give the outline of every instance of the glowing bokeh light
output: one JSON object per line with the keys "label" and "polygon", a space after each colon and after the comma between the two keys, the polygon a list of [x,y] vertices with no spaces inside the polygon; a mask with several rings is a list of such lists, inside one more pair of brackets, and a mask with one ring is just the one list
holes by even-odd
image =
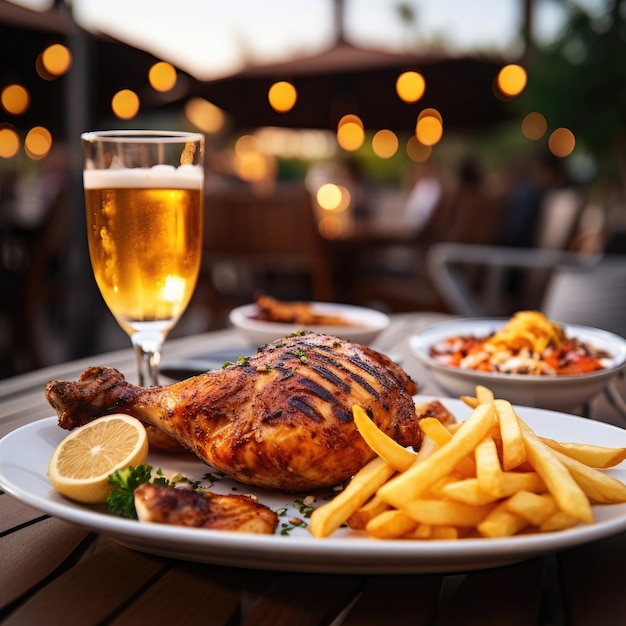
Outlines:
{"label": "glowing bokeh light", "polygon": [[330,213],[321,217],[318,223],[318,229],[321,235],[326,239],[337,239],[343,234],[345,230],[343,221],[339,215]]}
{"label": "glowing bokeh light", "polygon": [[148,75],[149,82],[153,89],[160,92],[166,92],[170,91],[175,87],[178,77],[175,67],[169,63],[161,61],[154,64],[149,70]]}
{"label": "glowing bokeh light", "polygon": [[364,127],[363,123],[360,117],[354,114],[347,114],[342,116],[337,125],[338,130],[344,125],[349,123],[353,123],[359,126],[363,129]]}
{"label": "glowing bokeh light", "polygon": [[273,84],[268,91],[268,100],[272,108],[279,113],[285,113],[289,111],[295,106],[297,99],[297,91],[293,84],[286,81],[280,81]]}
{"label": "glowing bokeh light", "polygon": [[338,210],[342,204],[343,196],[341,187],[334,183],[326,183],[319,187],[316,194],[316,199],[319,206],[323,209],[329,211]]}
{"label": "glowing bokeh light", "polygon": [[432,146],[439,142],[443,135],[443,123],[441,113],[435,109],[428,108],[419,113],[415,131],[415,135],[420,143],[427,146]]}
{"label": "glowing bokeh light", "polygon": [[44,50],[41,55],[41,63],[46,72],[53,77],[58,77],[68,72],[72,65],[72,55],[70,50],[65,46],[61,44],[53,44]]}
{"label": "glowing bokeh light", "polygon": [[6,127],[2,127],[0,130],[0,158],[8,159],[14,157],[19,150],[20,144],[19,134],[12,128]]}
{"label": "glowing bokeh light", "polygon": [[17,84],[11,84],[4,88],[0,96],[0,101],[4,109],[9,113],[13,115],[22,115],[27,111],[30,105],[30,95],[27,89],[21,85]]}
{"label": "glowing bokeh light", "polygon": [[113,96],[111,103],[112,111],[118,118],[127,120],[135,117],[139,111],[140,105],[140,101],[138,95],[133,91],[129,89],[122,89]]}
{"label": "glowing bokeh light", "polygon": [[351,202],[351,195],[349,191],[345,186],[334,183],[326,183],[321,185],[317,192],[316,197],[319,206],[326,211],[331,211],[340,212],[348,209]]}
{"label": "glowing bokeh light", "polygon": [[527,74],[524,68],[516,64],[510,64],[503,67],[498,74],[497,79],[497,85],[500,90],[505,96],[512,97],[519,95],[524,89],[527,83]]}
{"label": "glowing bokeh light", "polygon": [[396,81],[396,92],[400,99],[408,103],[416,102],[424,95],[426,86],[425,80],[420,73],[413,71],[408,71],[401,74]]}
{"label": "glowing bokeh light", "polygon": [[384,129],[377,132],[372,139],[372,147],[374,154],[380,158],[387,159],[395,155],[398,149],[399,142],[397,136],[391,130]]}
{"label": "glowing bokeh light", "polygon": [[225,113],[221,109],[205,99],[198,97],[194,97],[187,101],[185,105],[185,115],[189,121],[202,131],[211,134],[216,133],[223,129],[226,123],[226,118]]}
{"label": "glowing bokeh light", "polygon": [[574,150],[576,141],[573,132],[566,128],[561,127],[552,132],[548,140],[548,145],[549,149],[555,156],[563,158],[569,156]]}
{"label": "glowing bokeh light", "polygon": [[427,161],[430,157],[432,153],[432,147],[420,143],[415,134],[408,139],[406,150],[408,156],[413,162],[420,163]]}
{"label": "glowing bokeh light", "polygon": [[547,122],[544,116],[537,112],[531,112],[525,116],[521,124],[521,128],[522,132],[527,139],[533,140],[537,140],[544,136],[547,129]]}
{"label": "glowing bokeh light", "polygon": [[365,138],[365,133],[362,126],[354,122],[345,122],[337,129],[337,142],[341,148],[347,151],[356,151],[363,145]]}
{"label": "glowing bokeh light", "polygon": [[234,148],[234,168],[237,173],[243,180],[254,183],[266,181],[271,179],[275,172],[276,164],[274,158],[262,152],[256,137],[252,135],[243,135],[237,139]]}
{"label": "glowing bokeh light", "polygon": [[24,146],[26,154],[33,160],[40,160],[47,156],[52,146],[52,136],[49,130],[44,127],[36,126],[29,131],[24,141]]}

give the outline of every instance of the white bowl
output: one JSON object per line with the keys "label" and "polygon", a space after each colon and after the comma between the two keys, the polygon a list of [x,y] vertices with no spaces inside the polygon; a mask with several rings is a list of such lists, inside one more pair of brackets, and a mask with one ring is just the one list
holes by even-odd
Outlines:
{"label": "white bowl", "polygon": [[307,326],[254,319],[258,309],[256,304],[250,304],[235,308],[230,312],[229,317],[231,324],[243,333],[253,346],[260,346],[295,332],[303,330],[309,330],[347,340],[364,345],[371,343],[381,332],[389,326],[390,320],[387,315],[377,310],[343,304],[316,302],[310,302],[313,312],[325,315],[340,316],[354,325],[313,325]]}
{"label": "white bowl", "polygon": [[482,385],[492,390],[497,397],[508,400],[514,404],[560,411],[567,411],[582,406],[605,388],[616,374],[626,366],[626,340],[610,332],[578,325],[562,324],[566,334],[607,352],[611,357],[607,360],[605,369],[585,374],[544,376],[487,372],[456,368],[437,361],[428,354],[432,345],[446,338],[460,335],[482,337],[501,328],[508,320],[502,319],[471,318],[444,322],[432,326],[411,337],[408,342],[413,355],[428,368],[436,382],[449,394],[454,397],[465,395],[474,397],[476,385]]}

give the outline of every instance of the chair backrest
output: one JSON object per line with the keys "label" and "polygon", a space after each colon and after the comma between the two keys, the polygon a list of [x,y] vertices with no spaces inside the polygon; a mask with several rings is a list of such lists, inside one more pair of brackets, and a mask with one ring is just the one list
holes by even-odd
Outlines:
{"label": "chair backrest", "polygon": [[203,265],[207,272],[217,263],[231,263],[240,268],[245,266],[257,272],[267,271],[300,272],[307,273],[311,281],[312,297],[317,300],[333,300],[332,283],[324,245],[318,230],[311,197],[303,184],[278,185],[270,194],[258,194],[248,187],[223,190],[217,193],[209,193],[205,199],[205,215]]}
{"label": "chair backrest", "polygon": [[542,310],[551,319],[567,323],[586,325],[607,330],[626,338],[626,257],[619,257],[590,266],[570,266],[556,267],[550,279],[542,303]]}

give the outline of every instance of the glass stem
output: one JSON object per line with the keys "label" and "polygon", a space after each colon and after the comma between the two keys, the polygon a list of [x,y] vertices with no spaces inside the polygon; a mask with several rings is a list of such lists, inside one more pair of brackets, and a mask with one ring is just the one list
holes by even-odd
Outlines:
{"label": "glass stem", "polygon": [[132,335],[131,339],[133,344],[136,358],[138,377],[138,384],[143,387],[158,386],[158,366],[160,362],[161,354],[161,349],[164,338],[153,334],[146,334],[139,332]]}

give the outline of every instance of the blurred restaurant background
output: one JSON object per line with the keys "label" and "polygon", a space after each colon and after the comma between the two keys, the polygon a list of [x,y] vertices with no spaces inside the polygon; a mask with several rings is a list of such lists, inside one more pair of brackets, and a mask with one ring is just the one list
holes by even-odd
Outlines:
{"label": "blurred restaurant background", "polygon": [[[205,241],[202,271],[192,303],[171,336],[178,336],[225,327],[230,308],[249,302],[260,292],[280,298],[337,301],[397,312],[423,310],[462,313],[437,285],[434,249],[446,244],[561,252],[584,260],[603,255],[619,257],[626,252],[625,166],[626,130],[626,0],[436,0],[317,0],[313,2],[189,0],[180,4],[169,0],[0,0],[0,377],[130,345],[101,300],[91,272],[86,243],[79,134],[88,130],[123,128],[198,130],[206,135]],[[498,284],[497,296],[485,313],[507,315],[517,309],[541,306],[547,280],[529,281],[512,269]],[[469,291],[483,288],[486,274],[471,267],[464,275]]]}

